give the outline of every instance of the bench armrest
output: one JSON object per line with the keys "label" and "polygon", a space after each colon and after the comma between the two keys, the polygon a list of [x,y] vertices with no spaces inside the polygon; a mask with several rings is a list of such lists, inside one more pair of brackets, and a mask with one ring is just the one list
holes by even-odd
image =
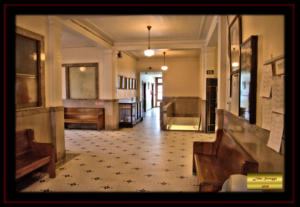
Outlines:
{"label": "bench armrest", "polygon": [[212,155],[216,155],[217,144],[214,142],[194,142],[193,145],[193,154],[199,154]]}

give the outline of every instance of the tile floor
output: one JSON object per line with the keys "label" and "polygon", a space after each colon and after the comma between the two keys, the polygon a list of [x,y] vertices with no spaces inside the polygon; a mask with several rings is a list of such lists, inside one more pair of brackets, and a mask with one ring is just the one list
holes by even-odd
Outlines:
{"label": "tile floor", "polygon": [[157,108],[146,113],[144,120],[132,128],[124,128],[117,131],[75,130],[65,130],[66,152],[71,159],[56,169],[56,178],[50,179],[47,174],[39,174],[39,178],[31,185],[21,190],[23,192],[113,192],[189,192],[198,191],[197,178],[192,173],[192,147],[193,141],[214,141],[216,134],[206,134],[187,131],[161,131],[159,124],[159,109]]}

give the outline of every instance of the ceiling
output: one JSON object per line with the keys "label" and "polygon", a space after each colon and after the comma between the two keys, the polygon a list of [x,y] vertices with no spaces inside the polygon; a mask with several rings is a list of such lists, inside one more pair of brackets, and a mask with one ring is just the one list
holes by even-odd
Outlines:
{"label": "ceiling", "polygon": [[[74,20],[98,33],[103,38],[114,45],[120,43],[130,44],[130,42],[148,42],[148,35],[147,24],[152,26],[150,33],[151,41],[200,41],[198,40],[206,41],[208,32],[214,16],[212,15],[77,15],[75,16],[65,15],[60,17],[65,20]],[[94,47],[98,44],[92,40],[69,28],[64,25],[62,32],[62,47],[66,48],[75,47]],[[167,56],[195,56],[199,54],[199,50],[180,50],[180,48],[176,50],[171,50],[168,47]],[[141,50],[128,49],[129,51],[134,57],[139,58],[144,57],[143,51]],[[156,56],[162,56],[162,50],[157,50]]]}
{"label": "ceiling", "polygon": [[62,48],[67,48],[86,47],[96,47],[97,45],[97,43],[90,39],[79,33],[74,30],[67,28],[69,27],[63,26],[62,29],[62,34],[61,38],[62,44]]}

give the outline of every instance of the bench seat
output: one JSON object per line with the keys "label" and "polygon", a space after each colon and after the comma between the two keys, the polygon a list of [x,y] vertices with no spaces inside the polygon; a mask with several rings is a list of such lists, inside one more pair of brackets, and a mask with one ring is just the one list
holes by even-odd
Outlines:
{"label": "bench seat", "polygon": [[18,179],[31,172],[42,167],[42,171],[48,171],[50,179],[55,177],[55,151],[54,146],[50,143],[38,143],[34,141],[34,131],[31,129],[21,130],[16,132],[16,170],[15,179]]}
{"label": "bench seat", "polygon": [[76,124],[95,124],[97,125],[97,129],[99,130],[104,128],[104,109],[102,108],[81,108],[69,107],[65,107],[64,110],[64,122],[67,124],[73,123]]}
{"label": "bench seat", "polygon": [[29,173],[35,169],[37,169],[45,165],[50,162],[51,157],[49,156],[38,156],[31,154],[33,153],[28,153],[26,154],[18,157],[18,158],[16,162],[16,169],[17,167],[16,174],[16,178],[19,178]]}
{"label": "bench seat", "polygon": [[194,142],[193,151],[193,173],[196,173],[198,177],[199,191],[202,192],[216,192],[220,190],[223,184],[228,177],[233,174],[242,174],[246,175],[250,172],[256,173],[258,170],[258,164],[244,148],[235,141],[235,139],[222,130],[217,130],[217,137],[215,142]]}

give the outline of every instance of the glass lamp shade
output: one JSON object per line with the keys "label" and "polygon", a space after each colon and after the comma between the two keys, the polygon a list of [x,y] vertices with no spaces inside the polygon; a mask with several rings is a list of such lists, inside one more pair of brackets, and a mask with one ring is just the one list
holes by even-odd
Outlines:
{"label": "glass lamp shade", "polygon": [[239,65],[239,63],[237,62],[233,62],[232,65],[234,67],[238,67]]}
{"label": "glass lamp shade", "polygon": [[168,69],[168,66],[165,66],[165,65],[160,68],[165,71],[166,70]]}
{"label": "glass lamp shade", "polygon": [[144,51],[144,54],[147,56],[153,56],[154,54],[154,50],[148,49]]}
{"label": "glass lamp shade", "polygon": [[86,69],[86,67],[81,67],[79,68],[81,72],[84,72]]}

